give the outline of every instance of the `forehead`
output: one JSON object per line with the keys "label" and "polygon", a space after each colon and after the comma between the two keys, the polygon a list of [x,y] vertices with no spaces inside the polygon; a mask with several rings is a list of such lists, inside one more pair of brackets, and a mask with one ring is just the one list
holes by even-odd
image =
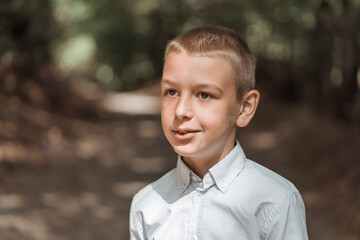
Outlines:
{"label": "forehead", "polygon": [[231,64],[227,61],[221,58],[217,57],[210,57],[206,56],[192,55],[182,52],[170,52],[167,57],[164,66],[163,75],[163,79],[167,79],[174,82],[183,83],[198,83],[198,82],[218,84],[218,85],[233,86],[234,82],[234,73]]}

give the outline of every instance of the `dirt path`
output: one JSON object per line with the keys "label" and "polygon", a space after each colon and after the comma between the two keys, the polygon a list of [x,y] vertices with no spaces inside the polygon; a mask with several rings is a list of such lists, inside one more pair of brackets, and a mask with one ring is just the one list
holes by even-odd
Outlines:
{"label": "dirt path", "polygon": [[[159,177],[175,165],[176,156],[162,134],[159,115],[110,115],[103,119],[87,121],[60,116],[21,104],[17,108],[6,110],[0,123],[0,239],[9,240],[70,240],[97,240],[128,239],[128,215],[131,198],[138,189]],[[360,129],[342,126],[329,120],[317,117],[306,109],[264,102],[261,106],[253,123],[248,128],[239,130],[238,138],[250,158],[274,170],[292,181],[300,189],[307,208],[308,227],[310,239],[347,240],[360,239],[360,183]],[[3,109],[8,105],[10,100],[3,99]]]}

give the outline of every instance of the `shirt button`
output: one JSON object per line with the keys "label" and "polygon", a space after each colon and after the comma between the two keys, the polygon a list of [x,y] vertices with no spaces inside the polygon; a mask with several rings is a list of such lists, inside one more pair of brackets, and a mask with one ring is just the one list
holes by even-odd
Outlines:
{"label": "shirt button", "polygon": [[221,188],[226,188],[227,186],[228,185],[224,182],[223,181],[220,185]]}
{"label": "shirt button", "polygon": [[[198,191],[198,196],[203,196],[205,194],[201,191]],[[195,237],[196,237],[196,236],[195,235]]]}
{"label": "shirt button", "polygon": [[192,176],[191,179],[193,182],[197,182],[197,178],[194,176]]}
{"label": "shirt button", "polygon": [[192,238],[190,239],[194,240],[198,240],[198,237],[196,235],[192,235]]}

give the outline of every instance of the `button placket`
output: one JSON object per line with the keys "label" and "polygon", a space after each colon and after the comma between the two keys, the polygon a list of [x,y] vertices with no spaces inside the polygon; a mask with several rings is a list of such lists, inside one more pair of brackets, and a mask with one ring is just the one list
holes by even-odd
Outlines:
{"label": "button placket", "polygon": [[192,182],[195,191],[193,193],[193,206],[190,220],[190,224],[189,239],[194,239],[198,240],[199,238],[199,228],[201,224],[202,220],[203,202],[203,197],[205,192],[202,185],[203,185],[201,180],[197,182]]}
{"label": "button placket", "polygon": [[196,235],[192,235],[191,239],[194,240],[198,240],[198,237]]}

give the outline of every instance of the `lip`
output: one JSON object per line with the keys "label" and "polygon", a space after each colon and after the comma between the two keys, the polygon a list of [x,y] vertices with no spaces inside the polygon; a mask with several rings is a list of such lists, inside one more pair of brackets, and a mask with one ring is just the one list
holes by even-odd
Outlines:
{"label": "lip", "polygon": [[199,130],[187,129],[175,129],[177,130],[172,130],[173,134],[174,132],[175,138],[176,138],[180,140],[186,140],[190,139],[196,135],[196,133],[200,132]]}

